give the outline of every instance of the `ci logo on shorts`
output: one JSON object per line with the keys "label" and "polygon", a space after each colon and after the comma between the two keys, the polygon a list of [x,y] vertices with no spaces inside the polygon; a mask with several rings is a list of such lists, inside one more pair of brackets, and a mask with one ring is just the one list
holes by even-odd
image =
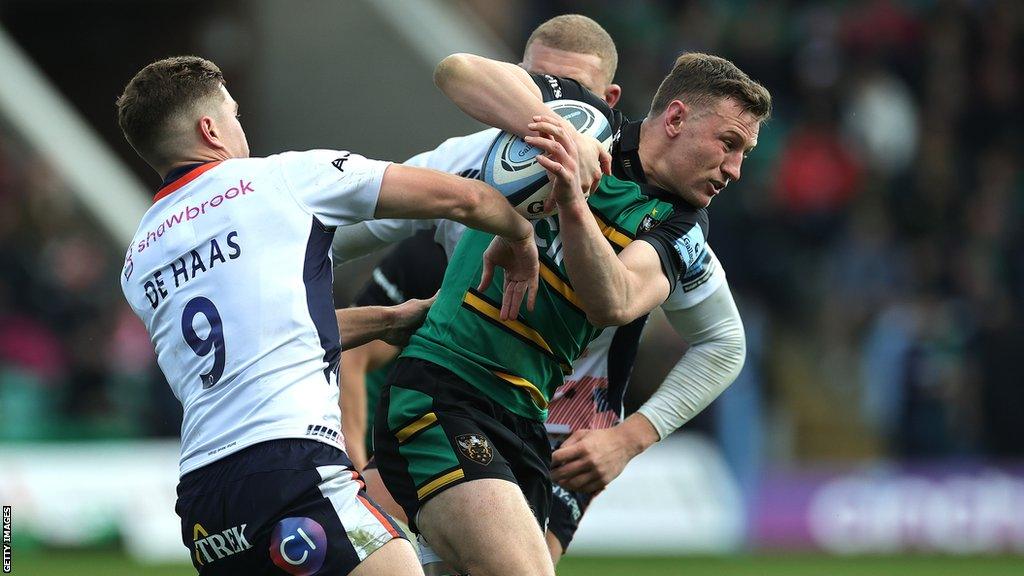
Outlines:
{"label": "ci logo on shorts", "polygon": [[309,576],[318,572],[324,563],[327,551],[327,539],[323,527],[313,519],[304,517],[290,517],[280,521],[275,525],[271,535],[269,553],[274,564],[289,574],[296,576]]}
{"label": "ci logo on shorts", "polygon": [[486,437],[479,434],[465,434],[456,437],[456,441],[459,448],[463,455],[469,459],[481,465],[487,466],[493,459],[493,454],[491,446]]}

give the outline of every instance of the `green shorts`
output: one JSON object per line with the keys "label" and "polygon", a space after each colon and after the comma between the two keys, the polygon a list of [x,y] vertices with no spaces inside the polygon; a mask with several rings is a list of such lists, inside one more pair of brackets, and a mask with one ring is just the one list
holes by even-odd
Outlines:
{"label": "green shorts", "polygon": [[416,515],[423,503],[447,489],[466,481],[485,478],[497,478],[518,484],[542,529],[546,526],[550,508],[551,486],[548,474],[550,463],[550,446],[543,423],[516,415],[493,402],[472,386],[441,366],[416,358],[399,358],[381,395],[374,427],[375,459],[382,479],[390,493],[403,508],[414,532]]}

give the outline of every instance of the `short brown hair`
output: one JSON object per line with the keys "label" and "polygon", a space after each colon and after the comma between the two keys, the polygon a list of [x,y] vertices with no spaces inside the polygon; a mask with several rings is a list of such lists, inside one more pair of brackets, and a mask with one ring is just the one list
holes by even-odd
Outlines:
{"label": "short brown hair", "polygon": [[766,88],[752,79],[731,62],[723,58],[701,53],[687,53],[678,57],[671,71],[658,88],[651,105],[650,115],[655,116],[663,112],[671,101],[678,99],[688,104],[699,106],[713,105],[719,98],[733,98],[743,107],[744,111],[749,112],[760,120],[766,120],[771,112],[771,96]]}
{"label": "short brown hair", "polygon": [[600,58],[607,82],[611,82],[617,68],[617,50],[611,37],[603,27],[591,18],[577,14],[567,14],[554,17],[544,22],[533,31],[526,43],[526,48],[538,41],[547,47],[582,54],[591,54]]}
{"label": "short brown hair", "polygon": [[171,121],[178,115],[219,92],[221,86],[225,84],[223,75],[217,64],[196,56],[179,56],[156,61],[143,68],[129,81],[122,94],[116,101],[119,125],[127,140],[143,158],[152,164],[154,159],[159,159],[164,155],[160,149],[161,137]]}

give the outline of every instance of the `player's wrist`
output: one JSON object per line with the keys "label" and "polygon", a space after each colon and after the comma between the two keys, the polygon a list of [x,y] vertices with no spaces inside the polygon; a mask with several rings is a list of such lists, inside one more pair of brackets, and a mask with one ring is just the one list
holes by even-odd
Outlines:
{"label": "player's wrist", "polygon": [[521,216],[519,217],[515,232],[509,235],[503,235],[502,238],[514,245],[524,245],[533,243],[534,230],[530,222]]}
{"label": "player's wrist", "polygon": [[561,195],[555,199],[555,203],[558,208],[560,214],[565,213],[578,216],[590,211],[587,207],[587,197],[580,189],[579,193],[574,193],[570,195]]}
{"label": "player's wrist", "polygon": [[630,416],[617,427],[625,441],[627,449],[633,457],[638,455],[660,440],[660,435],[649,420],[640,413],[635,413]]}
{"label": "player's wrist", "polygon": [[391,306],[379,306],[380,312],[379,320],[382,334],[380,339],[389,342],[392,340],[395,329],[401,316],[400,311],[400,307],[404,305],[402,304]]}

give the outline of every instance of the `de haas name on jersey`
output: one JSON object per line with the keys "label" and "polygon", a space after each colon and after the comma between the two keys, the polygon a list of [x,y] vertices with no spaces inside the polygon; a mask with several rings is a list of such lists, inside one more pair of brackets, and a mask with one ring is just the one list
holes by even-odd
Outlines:
{"label": "de haas name on jersey", "polygon": [[[242,253],[237,231],[230,231],[222,239],[214,238],[207,243],[172,262],[165,268],[158,270],[148,279],[144,283],[145,294],[152,307],[156,309],[161,301],[170,294],[169,290],[179,287],[197,276],[215,267],[218,263],[225,264],[230,260],[236,260]],[[173,277],[173,288],[169,285]]]}

